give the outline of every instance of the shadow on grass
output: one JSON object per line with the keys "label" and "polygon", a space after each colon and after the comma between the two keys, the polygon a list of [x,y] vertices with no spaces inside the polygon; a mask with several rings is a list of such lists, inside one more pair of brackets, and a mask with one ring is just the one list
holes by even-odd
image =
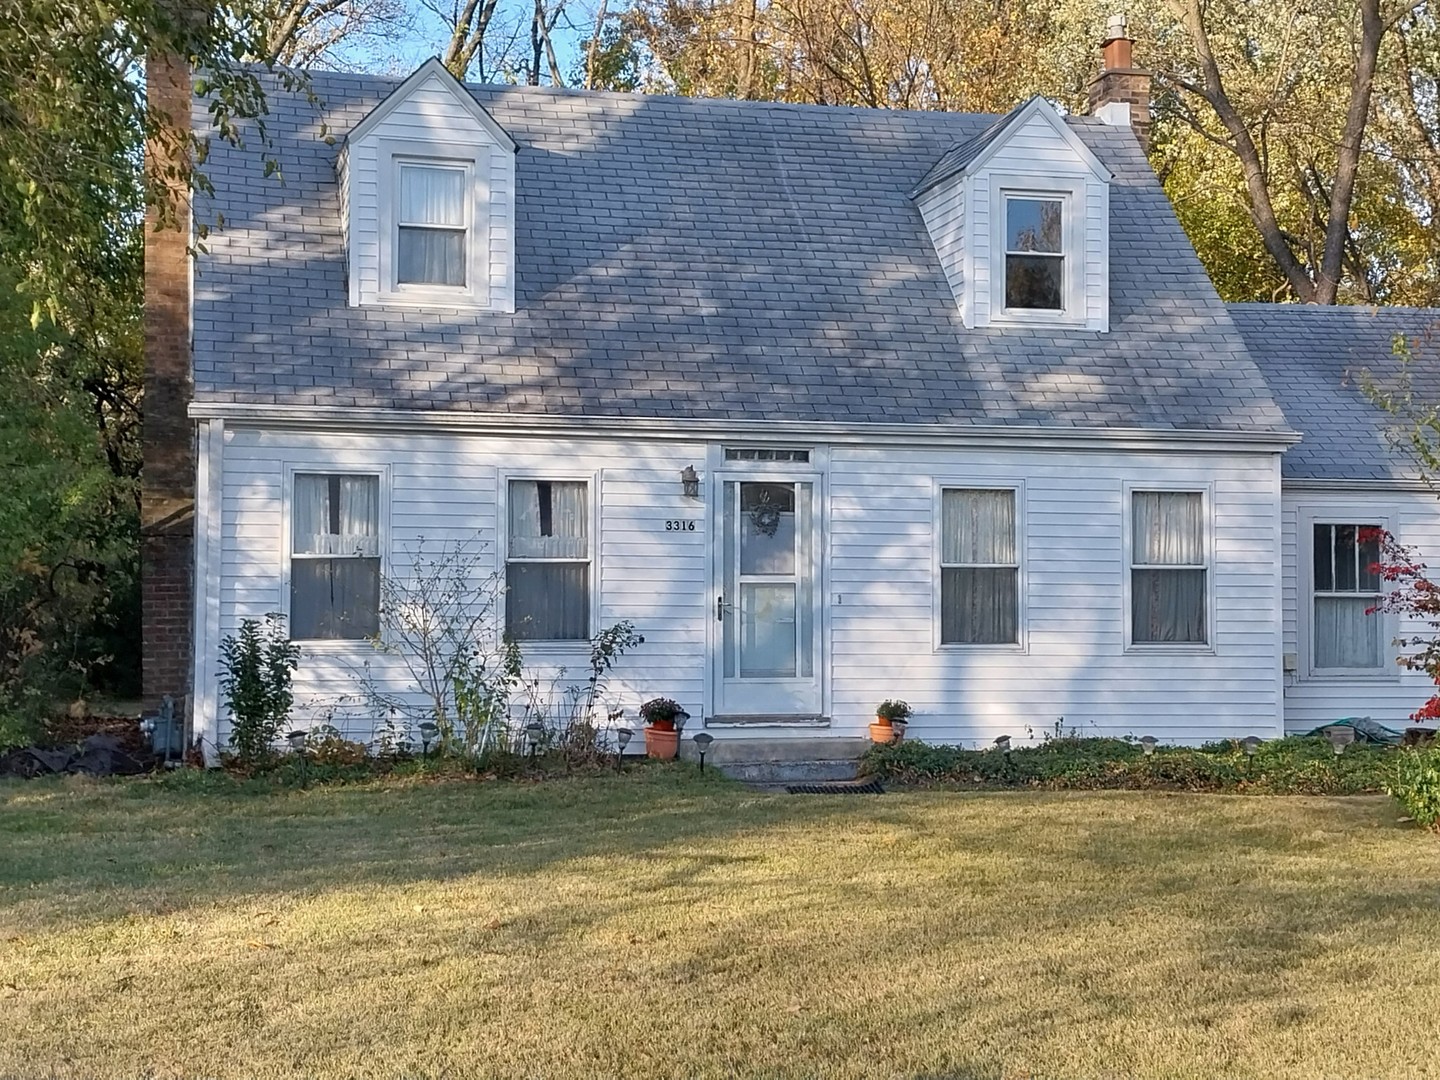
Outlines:
{"label": "shadow on grass", "polygon": [[[749,838],[783,846],[819,835],[842,837],[863,832],[963,862],[989,861],[1010,868],[1003,880],[964,883],[978,897],[994,890],[1044,907],[1056,894],[1050,882],[1067,873],[1086,881],[1086,893],[1066,899],[1076,917],[1099,913],[1115,918],[1168,897],[1183,907],[1202,884],[1208,897],[1225,872],[1234,876],[1230,899],[1251,911],[1313,909],[1324,921],[1404,919],[1436,909],[1432,881],[1376,883],[1360,872],[1338,889],[1330,866],[1311,882],[1304,873],[1260,884],[1251,865],[1311,852],[1326,839],[1293,835],[1270,818],[1275,802],[1198,796],[1129,796],[1125,812],[1095,814],[1116,805],[1107,794],[930,793],[872,799],[775,796],[750,792],[721,779],[678,770],[640,769],[628,774],[538,783],[458,782],[365,785],[270,793],[171,790],[147,781],[59,781],[0,785],[0,919],[21,904],[48,923],[108,919],[124,914],[155,914],[276,894],[297,894],[476,877],[524,877],[560,863],[631,860],[657,889],[692,886],[730,876],[764,860],[763,849],[730,850],[730,841]],[[924,895],[898,895],[883,877],[815,880],[803,874],[769,883],[777,901],[820,906],[829,901],[910,910]],[[1314,800],[1340,831],[1384,827],[1388,817],[1375,800]],[[1219,926],[1207,948],[1229,948],[1244,965],[1261,967],[1300,945],[1283,934],[1272,949],[1262,935],[1233,941]],[[1178,800],[1187,808],[1209,806],[1223,814],[1167,814],[1161,826],[1135,821],[1134,800]],[[969,829],[949,833],[926,809],[958,802]],[[65,904],[33,906],[48,894],[65,894]]]}

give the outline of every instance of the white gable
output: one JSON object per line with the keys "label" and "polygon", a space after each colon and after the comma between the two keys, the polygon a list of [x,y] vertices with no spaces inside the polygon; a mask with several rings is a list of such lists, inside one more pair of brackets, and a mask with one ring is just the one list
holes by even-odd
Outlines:
{"label": "white gable", "polygon": [[[950,168],[943,162],[913,193],[966,327],[1017,325],[1080,325],[1093,330],[1108,331],[1109,184],[1112,175],[1047,102],[1034,97],[1006,117],[995,132],[978,137],[973,155],[958,150],[959,161]],[[1011,199],[1040,199],[1063,206],[1063,304],[1059,310],[1030,310],[1006,307],[1006,207]]]}
{"label": "white gable", "polygon": [[[349,259],[349,299],[352,306],[393,304],[409,306],[477,308],[514,311],[514,248],[515,142],[436,59],[426,62],[349,133],[338,165]],[[467,283],[463,289],[403,288],[397,284],[393,248],[397,224],[397,172],[400,163],[430,162],[463,168],[467,177],[466,234]]]}

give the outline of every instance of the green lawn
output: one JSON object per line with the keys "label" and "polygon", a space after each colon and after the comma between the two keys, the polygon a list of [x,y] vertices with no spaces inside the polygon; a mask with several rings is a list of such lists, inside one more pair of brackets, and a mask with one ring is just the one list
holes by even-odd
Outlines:
{"label": "green lawn", "polygon": [[773,1076],[1018,1077],[1438,1076],[1435,1005],[1440,996],[1440,842],[1403,825],[1386,799],[1258,798],[1141,793],[893,793],[879,798],[753,794],[717,779],[659,767],[606,778],[549,783],[415,783],[263,793],[74,781],[0,785],[0,1076],[168,1077]]}

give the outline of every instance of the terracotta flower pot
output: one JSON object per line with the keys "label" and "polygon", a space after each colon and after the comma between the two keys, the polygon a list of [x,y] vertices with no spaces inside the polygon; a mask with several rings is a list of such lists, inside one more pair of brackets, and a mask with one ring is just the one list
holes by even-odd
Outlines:
{"label": "terracotta flower pot", "polygon": [[663,730],[653,726],[645,726],[644,731],[647,757],[662,760],[670,760],[676,758],[679,742],[679,732],[674,730]]}
{"label": "terracotta flower pot", "polygon": [[879,744],[898,743],[903,736],[903,729],[897,728],[890,723],[878,719],[869,725],[869,731],[872,742]]}

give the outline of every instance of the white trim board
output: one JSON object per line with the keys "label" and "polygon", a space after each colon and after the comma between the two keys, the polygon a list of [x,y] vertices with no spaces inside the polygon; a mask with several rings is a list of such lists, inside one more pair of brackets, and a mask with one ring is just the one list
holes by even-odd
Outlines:
{"label": "white trim board", "polygon": [[605,436],[691,442],[702,440],[823,440],[828,442],[872,444],[879,439],[891,444],[992,449],[998,442],[1042,449],[1141,450],[1200,450],[1278,452],[1302,439],[1297,431],[1219,431],[1204,429],[1071,428],[1015,425],[838,423],[803,421],[654,418],[617,418],[325,406],[192,402],[188,411],[191,419],[223,419],[260,428],[310,428],[355,431],[381,430],[463,432],[554,438],[558,434],[586,437]]}

